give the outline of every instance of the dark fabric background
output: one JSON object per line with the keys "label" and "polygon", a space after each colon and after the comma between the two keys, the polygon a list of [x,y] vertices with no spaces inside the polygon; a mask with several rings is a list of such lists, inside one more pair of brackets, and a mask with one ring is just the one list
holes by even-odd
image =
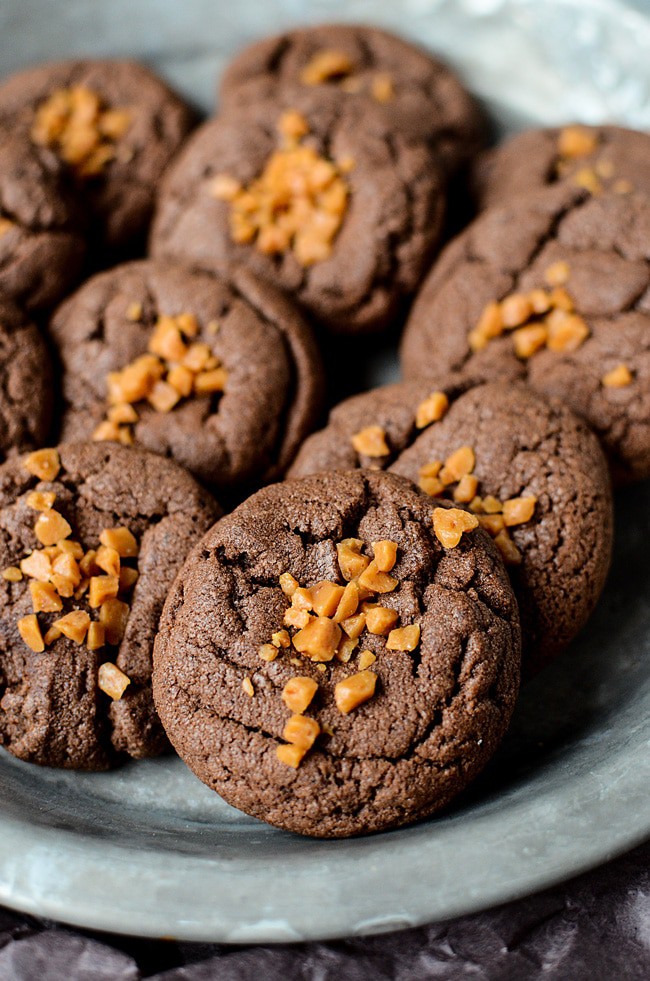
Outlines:
{"label": "dark fabric background", "polygon": [[614,862],[555,889],[486,912],[419,929],[365,939],[355,939],[319,944],[243,947],[155,942],[78,931],[0,909],[0,981],[137,981],[146,977],[159,981],[294,981],[419,981],[423,979],[471,979],[475,981],[528,981],[566,979],[572,981],[643,981],[650,978],[650,842]]}

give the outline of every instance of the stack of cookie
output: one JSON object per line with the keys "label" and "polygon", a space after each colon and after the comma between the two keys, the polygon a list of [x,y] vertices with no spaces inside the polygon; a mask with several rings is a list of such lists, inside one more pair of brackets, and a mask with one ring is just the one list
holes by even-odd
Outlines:
{"label": "stack of cookie", "polygon": [[[254,45],[234,59],[221,81],[220,114],[199,126],[183,101],[143,67],[127,62],[73,62],[33,68],[0,84],[0,452],[1,741],[8,750],[29,763],[98,770],[174,748],[199,778],[240,809],[287,830],[336,838],[400,826],[435,812],[453,800],[489,762],[507,729],[521,683],[562,653],[590,617],[605,583],[612,546],[612,483],[650,477],[650,136],[617,128],[576,126],[526,133],[483,153],[487,120],[455,75],[430,54],[374,28],[331,26],[296,30]],[[321,415],[333,386],[321,357],[336,344],[336,372],[357,375],[355,339],[397,329],[404,321],[401,381],[354,396]],[[471,200],[481,214],[436,257],[445,236]]]}

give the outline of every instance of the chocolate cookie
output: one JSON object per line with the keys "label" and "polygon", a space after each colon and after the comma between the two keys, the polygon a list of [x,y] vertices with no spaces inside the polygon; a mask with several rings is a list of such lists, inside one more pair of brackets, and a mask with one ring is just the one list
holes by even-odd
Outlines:
{"label": "chocolate cookie", "polygon": [[581,186],[594,193],[608,192],[626,194],[634,190],[650,194],[650,134],[614,126],[585,126],[576,124],[560,128],[534,129],[517,134],[501,146],[484,154],[477,162],[473,175],[473,182],[480,207],[488,207],[504,203],[516,195],[525,194],[562,181]]}
{"label": "chocolate cookie", "polygon": [[39,331],[16,306],[0,298],[0,462],[12,451],[21,450],[41,445],[47,437],[51,423],[53,397],[51,359]]}
{"label": "chocolate cookie", "polygon": [[163,171],[191,128],[194,114],[156,75],[135,62],[112,60],[77,60],[42,65],[11,76],[0,87],[0,125],[19,134],[24,141],[43,151],[45,157],[57,156],[66,165],[86,208],[91,214],[91,233],[98,243],[112,250],[134,245],[146,230],[152,210],[157,184]]}
{"label": "chocolate cookie", "polygon": [[24,760],[52,766],[96,770],[108,768],[128,756],[140,758],[159,754],[167,744],[153,705],[151,689],[151,658],[155,631],[167,591],[189,549],[219,515],[215,503],[179,466],[153,455],[118,446],[79,444],[38,451],[0,466],[1,583],[0,686],[0,741],[15,755]]}
{"label": "chocolate cookie", "polygon": [[[400,384],[377,389],[341,403],[331,414],[327,427],[307,440],[288,475],[301,476],[320,471],[375,465],[407,477],[433,496],[445,496],[474,512],[502,551],[521,610],[524,668],[531,675],[556,656],[584,626],[602,591],[609,566],[612,541],[612,502],[606,463],[597,441],[588,428],[557,400],[549,401],[520,383],[491,383],[463,391],[461,386],[443,383],[435,394],[425,383]],[[383,437],[387,454],[373,455],[382,448],[377,441]]]}
{"label": "chocolate cookie", "polygon": [[61,165],[51,154],[42,154],[19,134],[3,132],[0,125],[0,292],[5,299],[13,299],[30,311],[54,305],[68,290],[79,275],[85,251],[85,242],[82,232],[83,220],[72,190]]}
{"label": "chocolate cookie", "polygon": [[335,91],[304,88],[279,92],[277,100],[240,107],[203,125],[188,143],[165,178],[152,231],[151,248],[156,257],[177,259],[205,269],[221,269],[224,263],[244,265],[297,300],[312,316],[336,331],[353,333],[382,328],[390,319],[402,298],[416,287],[440,231],[444,203],[440,172],[426,147],[392,131],[379,108],[363,100],[351,100]]}
{"label": "chocolate cookie", "polygon": [[64,366],[63,440],[104,439],[132,443],[176,460],[209,485],[221,489],[239,488],[253,480],[269,480],[281,475],[317,419],[323,374],[311,332],[287,300],[244,270],[233,270],[229,280],[152,260],[124,264],[92,278],[59,308],[50,326]]}
{"label": "chocolate cookie", "polygon": [[220,92],[222,108],[241,108],[276,95],[284,87],[305,86],[316,90],[333,88],[350,96],[370,99],[380,107],[390,128],[412,138],[426,141],[442,159],[447,170],[452,170],[472,156],[483,144],[486,126],[478,105],[465,89],[456,75],[447,65],[427,52],[390,33],[366,26],[334,24],[301,28],[265,39],[244,49],[228,66],[221,81]]}
{"label": "chocolate cookie", "polygon": [[317,837],[343,837],[407,824],[446,805],[478,774],[494,752],[508,724],[518,689],[520,638],[517,606],[502,564],[490,540],[467,512],[437,506],[401,477],[368,471],[326,475],[265,487],[215,526],[191,553],[166,602],[154,654],[154,690],[157,707],[171,741],[191,770],[231,804],[278,827]]}
{"label": "chocolate cookie", "polygon": [[402,343],[403,368],[407,378],[433,376],[452,369],[470,369],[473,375],[489,379],[518,370],[533,388],[562,400],[599,434],[618,482],[650,476],[650,297],[650,199],[643,194],[605,194],[593,197],[585,190],[566,183],[487,211],[447,248],[431,272],[415,302]]}

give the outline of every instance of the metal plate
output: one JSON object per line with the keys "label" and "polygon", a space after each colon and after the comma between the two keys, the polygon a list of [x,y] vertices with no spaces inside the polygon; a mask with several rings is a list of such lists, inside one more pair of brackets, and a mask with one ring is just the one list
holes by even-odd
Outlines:
{"label": "metal plate", "polygon": [[[80,774],[35,768],[0,753],[0,903],[82,926],[142,935],[229,942],[282,941],[378,932],[465,913],[542,888],[614,856],[650,834],[650,486],[629,489],[619,496],[616,554],[610,582],[594,619],[568,653],[523,692],[510,733],[489,771],[452,810],[413,827],[368,838],[339,842],[312,841],[276,831],[233,810],[202,786],[175,757],[131,764],[111,774]],[[63,0],[46,6],[39,0],[4,0],[0,8],[0,74],[39,60],[73,54],[132,56],[150,62],[206,110],[211,109],[215,75],[230,53],[256,35],[304,20],[353,19],[382,23],[433,47],[457,65],[506,128],[578,117],[588,120],[615,119],[646,128],[650,123],[650,28],[646,20],[614,3],[576,0],[533,2],[403,0],[389,4],[359,0],[302,3],[297,0],[240,0],[235,6],[208,0]],[[396,372],[395,353],[372,363],[375,378]]]}

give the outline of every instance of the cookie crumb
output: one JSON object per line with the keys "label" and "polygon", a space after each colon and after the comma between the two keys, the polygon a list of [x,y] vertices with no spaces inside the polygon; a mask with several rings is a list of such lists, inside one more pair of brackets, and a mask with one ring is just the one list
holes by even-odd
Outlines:
{"label": "cookie crumb", "polygon": [[303,69],[300,76],[301,82],[306,85],[313,86],[340,79],[351,74],[354,69],[354,64],[346,53],[332,49],[324,49],[313,56]]}
{"label": "cookie crumb", "polygon": [[283,738],[286,742],[299,747],[305,751],[310,750],[320,732],[319,723],[314,719],[306,717],[300,714],[295,714],[290,717],[285,726],[283,732]]}
{"label": "cookie crumb", "polygon": [[66,538],[72,533],[72,529],[69,523],[59,512],[51,509],[40,513],[34,527],[34,533],[43,546],[49,546],[54,545],[61,540]]}
{"label": "cookie crumb", "polygon": [[51,448],[34,451],[24,459],[23,464],[28,471],[41,480],[50,482],[54,481],[60,470],[61,465],[58,450]]}
{"label": "cookie crumb", "polygon": [[387,573],[379,570],[378,565],[376,560],[372,560],[364,571],[358,576],[358,583],[373,592],[382,593],[392,592],[398,586],[398,580]]}
{"label": "cookie crumb", "polygon": [[420,625],[413,624],[391,630],[386,645],[387,649],[396,651],[411,652],[416,649],[420,641]]}
{"label": "cookie crumb", "polygon": [[590,155],[596,149],[598,141],[597,134],[578,124],[561,128],[558,138],[557,147],[559,156],[566,159],[574,159]]}
{"label": "cookie crumb", "polygon": [[80,610],[75,610],[56,620],[53,625],[65,636],[78,644],[82,644],[86,636],[90,622],[90,617],[87,612]]}
{"label": "cookie crumb", "polygon": [[477,478],[473,474],[469,473],[463,475],[458,482],[456,487],[453,492],[453,499],[458,503],[470,503],[476,496],[479,484]]}
{"label": "cookie crumb", "polygon": [[374,653],[369,650],[363,650],[359,656],[358,663],[359,669],[363,671],[370,667],[377,659]]}
{"label": "cookie crumb", "polygon": [[625,387],[631,384],[633,380],[633,376],[628,367],[625,363],[621,363],[613,369],[602,376],[601,381],[603,386],[616,388]]}
{"label": "cookie crumb", "polygon": [[390,102],[394,97],[394,86],[392,76],[388,73],[377,73],[374,77],[371,84],[371,95],[376,101],[382,104]]}
{"label": "cookie crumb", "polygon": [[126,310],[126,319],[132,322],[138,322],[142,320],[143,312],[143,307],[140,302],[134,301],[129,304]]}
{"label": "cookie crumb", "polygon": [[462,446],[451,454],[445,461],[443,468],[439,471],[439,476],[444,486],[459,481],[466,475],[471,474],[475,466],[475,454],[473,448],[469,446]]}
{"label": "cookie crumb", "polygon": [[103,624],[96,621],[91,621],[88,629],[87,640],[87,648],[92,651],[100,649],[105,645],[105,630]]}
{"label": "cookie crumb", "polygon": [[348,714],[373,696],[375,692],[377,677],[372,671],[364,670],[337,683],[334,690],[336,706],[341,714]]}
{"label": "cookie crumb", "polygon": [[130,530],[124,526],[119,526],[112,528],[104,528],[100,534],[99,539],[101,544],[114,549],[121,558],[137,557],[139,550],[137,540]]}
{"label": "cookie crumb", "polygon": [[353,581],[347,582],[333,618],[338,623],[342,624],[350,618],[354,616],[358,608],[359,602],[359,589],[357,583]]}
{"label": "cookie crumb", "polygon": [[63,606],[62,599],[52,583],[44,583],[36,580],[29,583],[29,589],[34,613],[45,612],[58,612],[62,610]]}
{"label": "cookie crumb", "polygon": [[31,650],[37,653],[44,652],[45,646],[36,614],[30,614],[18,620],[17,625],[20,635],[23,640]]}
{"label": "cookie crumb", "polygon": [[307,751],[296,745],[286,743],[276,746],[276,755],[278,760],[283,763],[297,769]]}
{"label": "cookie crumb", "polygon": [[56,495],[52,492],[47,492],[35,491],[28,494],[26,500],[27,506],[34,510],[43,512],[51,509],[55,503]]}
{"label": "cookie crumb", "polygon": [[506,526],[516,526],[527,522],[531,520],[534,514],[537,498],[531,495],[509,499],[503,502],[503,518]]}
{"label": "cookie crumb", "polygon": [[506,565],[517,565],[521,564],[523,557],[521,553],[505,528],[494,537],[494,541],[499,550]]}
{"label": "cookie crumb", "polygon": [[594,196],[600,195],[603,191],[603,187],[595,170],[589,166],[578,170],[573,176],[573,183],[586,190]]}
{"label": "cookie crumb", "polygon": [[415,422],[416,428],[421,429],[443,418],[449,407],[449,401],[447,396],[443,391],[434,392],[421,402],[417,408]]}
{"label": "cookie crumb", "polygon": [[501,301],[501,314],[503,326],[507,329],[518,327],[526,323],[530,317],[533,311],[531,302],[527,294],[514,293],[507,296]]}
{"label": "cookie crumb", "polygon": [[304,654],[313,661],[329,661],[333,659],[341,636],[341,629],[337,624],[325,617],[311,618],[309,623],[295,634],[293,638],[293,645],[298,652]]}
{"label": "cookie crumb", "polygon": [[516,356],[525,361],[531,357],[547,344],[548,336],[548,329],[542,324],[532,324],[520,328],[513,333],[513,342]]}
{"label": "cookie crumb", "polygon": [[279,584],[284,594],[291,597],[299,585],[297,580],[289,573],[285,572],[279,576]]}
{"label": "cookie crumb", "polygon": [[317,615],[323,617],[333,617],[336,612],[344,592],[344,587],[330,581],[321,581],[314,586],[310,591],[312,596],[312,608]]}
{"label": "cookie crumb", "polygon": [[389,540],[382,540],[377,542],[372,543],[373,552],[375,561],[380,572],[388,572],[392,570],[396,562],[398,546],[396,542]]}
{"label": "cookie crumb", "polygon": [[290,679],[284,686],[281,697],[288,709],[295,714],[302,714],[307,708],[313,699],[318,689],[318,683],[311,678],[303,676],[297,676]]}
{"label": "cookie crumb", "polygon": [[372,458],[380,458],[388,455],[390,452],[386,439],[386,433],[384,429],[377,425],[371,425],[359,431],[351,437],[352,446],[359,455],[366,456]]}
{"label": "cookie crumb", "polygon": [[367,614],[363,612],[345,619],[341,622],[341,626],[348,637],[352,639],[358,638],[365,628]]}
{"label": "cookie crumb", "polygon": [[98,673],[98,687],[114,701],[121,700],[127,687],[131,682],[130,678],[123,672],[113,662],[105,662],[99,666]]}
{"label": "cookie crumb", "polygon": [[434,532],[438,540],[446,548],[455,548],[460,542],[463,534],[476,528],[479,524],[478,517],[470,512],[454,508],[435,508],[432,516]]}
{"label": "cookie crumb", "polygon": [[266,662],[272,662],[277,658],[279,651],[277,647],[272,644],[267,643],[260,646],[258,650],[258,654],[261,659]]}
{"label": "cookie crumb", "polygon": [[336,544],[338,562],[341,573],[344,579],[348,581],[355,580],[363,573],[370,563],[370,559],[361,553],[361,549],[363,542],[357,539],[346,539]]}
{"label": "cookie crumb", "polygon": [[274,647],[279,648],[288,648],[291,644],[291,639],[287,630],[282,629],[272,634],[271,642]]}
{"label": "cookie crumb", "polygon": [[389,634],[399,618],[399,614],[393,609],[381,606],[374,606],[366,612],[366,628],[371,634],[382,635]]}
{"label": "cookie crumb", "polygon": [[107,642],[113,646],[119,645],[123,637],[128,619],[129,613],[129,608],[128,604],[118,599],[113,598],[109,598],[101,605],[99,614],[100,620],[104,627]]}

